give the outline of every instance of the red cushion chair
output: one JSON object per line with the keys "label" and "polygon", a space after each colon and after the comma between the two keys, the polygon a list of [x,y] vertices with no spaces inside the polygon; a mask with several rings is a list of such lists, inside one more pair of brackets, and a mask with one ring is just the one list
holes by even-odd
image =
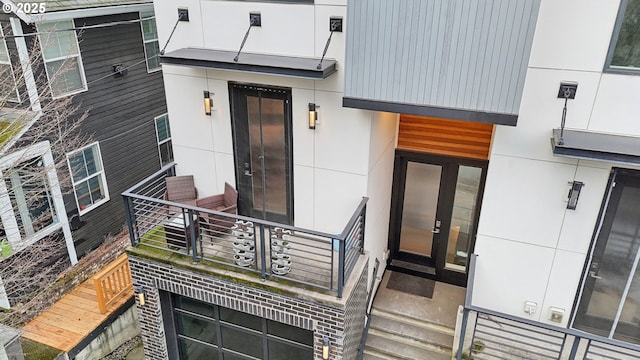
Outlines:
{"label": "red cushion chair", "polygon": [[[195,206],[211,210],[233,214],[237,214],[237,204],[238,192],[229,184],[225,182],[225,189],[223,194],[220,194],[197,199]],[[201,218],[204,220],[202,225],[212,231],[226,233],[231,227],[235,223],[235,219],[213,214],[205,214],[201,213]]]}

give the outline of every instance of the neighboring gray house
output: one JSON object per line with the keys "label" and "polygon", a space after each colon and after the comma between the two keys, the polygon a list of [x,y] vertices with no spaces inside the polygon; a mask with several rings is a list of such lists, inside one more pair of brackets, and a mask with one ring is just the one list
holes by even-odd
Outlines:
{"label": "neighboring gray house", "polygon": [[[65,154],[53,154],[47,143],[39,144],[32,155],[28,150],[26,155],[36,163],[45,166],[66,157],[67,166],[62,174],[53,172],[43,186],[47,200],[31,206],[16,193],[20,179],[13,179],[8,189],[0,189],[0,207],[6,210],[2,212],[3,240],[6,253],[29,257],[29,246],[45,238],[55,237],[67,244],[59,247],[63,252],[56,255],[68,257],[71,264],[104,242],[105,237],[121,233],[124,223],[124,215],[119,194],[132,184],[136,183],[172,160],[171,139],[169,132],[162,73],[158,56],[160,48],[151,1],[130,0],[44,1],[42,7],[26,9],[24,4],[3,0],[5,8],[11,8],[12,12],[0,14],[0,23],[3,33],[0,43],[0,66],[5,66],[4,83],[15,81],[17,86],[5,86],[5,90],[13,89],[2,110],[6,114],[20,113],[31,117],[21,129],[15,147],[33,131],[39,131],[38,121],[50,100],[73,96],[72,106],[78,108],[71,117],[87,114],[78,131],[91,137],[91,141],[81,148],[71,149]],[[11,155],[23,162],[25,154],[18,156],[9,148],[4,150],[5,157],[0,162],[0,172],[15,166],[10,160]],[[71,189],[61,189],[56,179],[63,176],[69,178],[71,173]],[[6,307],[10,305],[5,296],[0,296],[0,304]],[[43,217],[38,226],[30,226]],[[37,58],[29,62],[29,56]]]}

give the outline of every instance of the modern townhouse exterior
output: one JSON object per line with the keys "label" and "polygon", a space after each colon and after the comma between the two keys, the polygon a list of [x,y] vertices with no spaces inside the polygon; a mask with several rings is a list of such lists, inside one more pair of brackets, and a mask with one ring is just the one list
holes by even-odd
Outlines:
{"label": "modern townhouse exterior", "polygon": [[[637,25],[640,8],[638,1],[425,1],[309,0],[270,2],[184,0],[154,2],[160,43],[168,42],[162,65],[176,163],[124,193],[133,245],[129,252],[132,274],[142,301],[138,303],[146,356],[151,359],[248,358],[355,359],[364,319],[376,259],[385,267],[468,287],[466,307],[457,330],[469,341],[487,315],[521,325],[495,347],[479,345],[470,349],[508,358],[569,358],[594,355],[600,345],[615,358],[632,358],[638,349],[638,208],[640,136],[638,95],[640,88]],[[238,216],[164,200],[165,175],[193,175],[199,197],[223,193],[225,183],[236,184]],[[560,334],[551,345],[530,338],[547,333]],[[170,234],[177,223],[180,235]]]}
{"label": "modern townhouse exterior", "polygon": [[[172,158],[161,67],[158,60],[159,47],[151,1],[97,1],[46,1],[37,6],[20,2],[3,1],[4,11],[0,18],[3,35],[0,47],[6,87],[13,95],[3,105],[3,119],[22,123],[22,129],[13,143],[3,142],[4,153],[1,168],[6,180],[0,187],[5,258],[19,255],[25,259],[38,259],[42,256],[33,245],[47,238],[59,239],[60,254],[48,257],[47,262],[54,263],[58,255],[69,260],[65,264],[72,264],[105,241],[105,237],[121,233],[125,222],[124,212],[118,194],[158,169]],[[88,114],[76,131],[91,138],[90,142],[61,154],[55,154],[47,140],[26,146],[19,141],[33,138],[29,132],[43,131],[39,123],[58,115],[46,114],[49,102],[73,96],[73,101],[64,111],[75,108],[75,113],[62,115],[74,119]],[[10,170],[25,161],[33,161],[33,171],[48,171],[47,177],[36,187],[47,194],[39,202],[30,201],[24,194],[35,189],[28,179],[28,170],[22,175]],[[7,308],[20,301],[5,292],[25,285],[12,281],[0,287],[0,304]],[[3,266],[3,279],[19,277],[11,275],[13,269]],[[71,178],[69,189],[61,188],[60,177]],[[56,171],[53,164],[62,160],[68,165]]]}

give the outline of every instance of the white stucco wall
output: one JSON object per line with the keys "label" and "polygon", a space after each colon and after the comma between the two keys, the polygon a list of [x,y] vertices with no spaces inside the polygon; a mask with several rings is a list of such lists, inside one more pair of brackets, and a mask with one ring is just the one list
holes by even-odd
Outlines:
{"label": "white stucco wall", "polygon": [[[620,1],[576,0],[559,1],[543,0],[540,9],[517,127],[497,126],[492,147],[475,251],[478,256],[473,301],[475,305],[551,324],[549,307],[565,309],[562,326],[567,326],[578,289],[597,218],[612,166],[633,167],[616,164],[571,159],[553,156],[550,144],[551,130],[560,126],[564,100],[556,98],[561,81],[579,82],[575,100],[569,100],[566,127],[621,134],[640,135],[640,103],[636,100],[640,89],[640,76],[606,74],[602,73]],[[585,182],[576,210],[566,210],[569,182],[575,180]],[[524,301],[535,301],[539,307],[531,316],[524,312]],[[569,21],[566,14],[572,14]]]}
{"label": "white stucco wall", "polygon": [[[317,81],[297,78],[227,71],[201,69],[163,64],[163,70],[175,159],[178,174],[193,174],[200,196],[222,193],[224,182],[235,184],[233,145],[228,86],[230,81],[292,88],[294,221],[295,226],[339,234],[364,195],[370,197],[366,243],[373,256],[381,259],[386,244],[397,116],[342,107],[345,33],[334,33],[326,57],[336,60],[338,71],[326,79]],[[346,21],[346,0],[317,0],[314,5],[220,1],[189,0],[178,3],[155,1],[155,8],[160,44],[164,44],[177,18],[177,8],[189,8],[191,21],[179,23],[166,51],[191,46],[237,51],[249,24],[249,12],[261,12],[262,27],[252,28],[243,51],[320,58],[329,34],[329,17],[342,15],[344,31],[349,27]],[[308,129],[308,102],[319,105],[319,122],[315,130]],[[210,91],[214,102],[212,116],[204,115],[202,90]]]}

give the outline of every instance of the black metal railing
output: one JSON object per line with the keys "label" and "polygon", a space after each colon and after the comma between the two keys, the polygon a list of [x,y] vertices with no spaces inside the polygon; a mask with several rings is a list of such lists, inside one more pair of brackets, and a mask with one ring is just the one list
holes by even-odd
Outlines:
{"label": "black metal railing", "polygon": [[640,359],[640,346],[612,339],[602,337],[573,329],[564,328],[520,318],[471,305],[471,300],[476,259],[476,255],[472,254],[469,264],[469,280],[456,356],[457,360],[466,359],[566,359],[608,359],[625,360]]}
{"label": "black metal railing", "polygon": [[280,278],[295,283],[337,293],[337,297],[342,297],[343,288],[364,248],[364,234],[367,197],[363,198],[340,235],[336,235],[198,207],[164,200],[165,188],[165,177],[175,175],[175,164],[171,164],[122,193],[132,245],[190,256],[195,263],[203,260],[257,273],[263,278]]}

